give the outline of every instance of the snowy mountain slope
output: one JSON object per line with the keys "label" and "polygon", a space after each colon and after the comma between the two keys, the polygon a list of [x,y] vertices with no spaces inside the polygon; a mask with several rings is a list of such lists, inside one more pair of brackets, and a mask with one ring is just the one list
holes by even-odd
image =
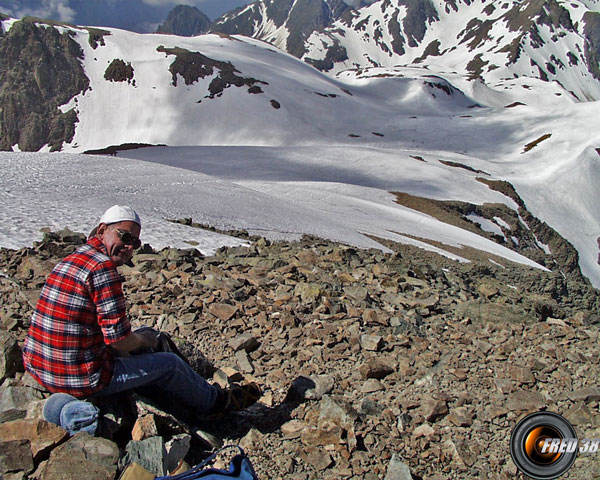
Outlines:
{"label": "snowy mountain slope", "polygon": [[[81,52],[83,72],[90,84],[70,101],[60,106],[60,112],[76,114],[73,139],[66,138],[61,150],[77,152],[126,143],[181,145],[234,144],[270,145],[328,143],[346,143],[350,137],[353,143],[380,142],[401,138],[403,142],[416,139],[411,116],[435,117],[476,115],[475,105],[502,107],[518,102],[533,106],[569,105],[574,101],[557,84],[522,78],[487,85],[447,71],[436,73],[426,68],[371,69],[344,73],[336,79],[322,74],[291,56],[275,50],[267,44],[242,37],[225,37],[214,35],[184,38],[167,35],[141,35],[114,29],[106,31],[99,41],[91,41],[93,33],[86,29],[58,27],[75,41]],[[22,118],[6,118],[2,125],[23,124],[20,135],[35,128],[27,123],[29,112],[22,112]],[[6,33],[0,43],[10,43],[13,20],[1,23]],[[23,150],[18,133],[6,147]],[[112,67],[119,61],[126,73]],[[17,73],[27,76],[28,69]],[[38,25],[37,30],[51,28]]]}
{"label": "snowy mountain slope", "polygon": [[[461,74],[418,67],[349,71],[332,78],[258,40],[214,35],[186,38],[111,30],[91,42],[92,32],[84,28],[58,26],[77,45],[89,87],[59,108],[77,115],[73,138],[62,143],[63,152],[75,153],[126,143],[160,144],[198,147],[190,149],[160,148],[118,153],[146,161],[130,163],[121,159],[56,155],[15,156],[10,168],[27,172],[18,162],[31,163],[48,194],[37,199],[34,187],[20,197],[13,185],[21,181],[17,173],[4,177],[8,208],[5,225],[21,226],[37,207],[45,213],[32,223],[31,236],[42,223],[77,228],[113,200],[139,205],[150,219],[156,246],[187,239],[201,243],[199,248],[209,251],[217,242],[209,239],[205,247],[201,232],[174,230],[163,219],[189,217],[224,228],[244,228],[276,237],[312,233],[362,246],[376,245],[366,234],[424,245],[424,238],[455,246],[466,245],[525,262],[531,262],[479,235],[462,230],[396,204],[390,192],[397,191],[440,200],[457,200],[474,204],[502,203],[515,210],[515,202],[477,181],[476,177],[513,182],[530,211],[576,245],[584,274],[599,286],[595,239],[600,229],[600,219],[594,207],[597,196],[597,136],[589,133],[589,125],[598,115],[599,102],[578,103],[555,84],[536,79],[517,78],[499,85],[466,80]],[[146,179],[174,176],[173,167],[180,167],[174,181],[138,188],[137,173]],[[17,23],[7,20],[2,22],[5,42]],[[52,191],[61,199],[60,208],[43,210],[44,205],[53,203]],[[52,188],[55,169],[64,180],[60,188]],[[88,195],[63,202],[81,187]],[[16,235],[11,229],[2,240],[10,243]],[[192,187],[185,187],[186,175],[194,179]],[[65,166],[70,162],[77,167],[75,174]],[[147,161],[162,163],[167,167],[150,166]],[[63,212],[75,212],[85,205],[84,215]],[[190,175],[192,170],[212,177]],[[218,202],[209,201],[214,191]]]}
{"label": "snowy mountain slope", "polygon": [[[5,207],[0,215],[3,227],[0,233],[0,245],[14,248],[24,246],[39,238],[39,229],[44,227],[61,228],[65,226],[85,232],[91,229],[102,211],[113,203],[133,205],[143,217],[143,240],[158,248],[168,245],[190,248],[196,241],[201,252],[212,253],[219,245],[240,245],[240,240],[169,222],[165,220],[187,217],[225,229],[240,228],[271,238],[297,238],[304,233],[318,235],[362,247],[384,248],[363,233],[422,246],[460,260],[459,256],[398,234],[394,230],[433,239],[443,238],[446,245],[471,246],[526,265],[536,266],[534,262],[483,237],[443,223],[435,219],[395,204],[387,192],[374,188],[360,187],[342,182],[228,181],[189,171],[195,169],[184,158],[192,155],[197,159],[198,149],[143,149],[147,158],[189,167],[185,169],[132,160],[64,154],[0,154],[4,174],[1,181],[0,200]],[[211,159],[222,158],[222,171],[232,172],[226,167],[229,151],[213,148],[204,153]],[[457,182],[475,184],[458,174],[453,176]],[[283,165],[288,164],[286,150],[279,150]],[[281,176],[291,180],[295,175],[282,169]],[[487,197],[501,199],[501,195],[490,191]],[[296,153],[296,157],[311,154],[305,150]],[[427,189],[428,180],[421,183]],[[141,151],[128,153],[134,156]]]}
{"label": "snowy mountain slope", "polygon": [[[465,111],[476,102],[454,88],[451,95],[441,94],[438,85],[446,85],[446,80],[419,76],[372,82],[351,84],[328,77],[293,57],[282,53],[265,43],[245,38],[214,35],[185,38],[168,35],[142,35],[114,29],[107,31],[100,42],[89,42],[92,34],[87,29],[58,27],[71,36],[81,50],[83,72],[89,81],[89,87],[59,108],[63,113],[74,112],[77,117],[73,139],[66,138],[61,150],[77,152],[130,142],[175,145],[238,144],[271,145],[334,142],[345,142],[349,135],[365,135],[371,138],[395,118],[399,112],[389,108],[390,103],[396,103],[405,112],[436,115]],[[27,112],[23,112],[21,135],[32,127],[27,126]],[[6,42],[11,41],[11,22],[5,21]],[[115,62],[121,62],[123,69],[130,69],[119,77]],[[18,134],[8,146],[21,149]],[[20,120],[13,118],[4,125],[16,125]],[[212,93],[218,87],[226,87],[220,92]],[[404,101],[410,96],[412,103]]]}
{"label": "snowy mountain slope", "polygon": [[516,77],[531,77],[558,84],[580,102],[600,99],[600,83],[598,29],[600,17],[600,3],[595,1],[534,0],[525,2],[519,0],[501,1],[382,0],[359,10],[348,19],[339,20],[323,32],[314,32],[306,42],[307,51],[303,59],[321,68],[338,72],[345,69],[416,64],[429,68],[433,71],[453,71],[470,78],[481,78],[487,83],[506,82]]}

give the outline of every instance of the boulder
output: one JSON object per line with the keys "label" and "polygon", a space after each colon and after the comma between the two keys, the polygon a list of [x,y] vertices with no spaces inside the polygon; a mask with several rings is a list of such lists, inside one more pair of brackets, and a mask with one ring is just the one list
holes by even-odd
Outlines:
{"label": "boulder", "polygon": [[7,332],[0,331],[0,384],[8,377],[14,377],[17,372],[24,372],[24,369],[21,350],[15,337]]}
{"label": "boulder", "polygon": [[93,437],[85,432],[80,432],[65,443],[52,450],[49,459],[41,463],[33,476],[37,479],[50,480],[63,480],[67,478],[84,478],[88,480],[113,480],[117,471],[117,463],[119,459],[119,447],[111,441],[100,437]]}

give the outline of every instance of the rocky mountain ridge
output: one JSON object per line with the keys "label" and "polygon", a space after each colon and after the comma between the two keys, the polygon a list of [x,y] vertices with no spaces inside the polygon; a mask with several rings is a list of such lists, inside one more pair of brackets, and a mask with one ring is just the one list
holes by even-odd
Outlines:
{"label": "rocky mountain ridge", "polygon": [[[238,34],[266,41],[291,54],[300,58],[306,53],[305,43],[311,33],[329,26],[352,11],[352,7],[342,0],[261,0],[223,15],[212,23],[210,27],[210,31],[231,34]],[[365,4],[361,2],[357,6]]]}
{"label": "rocky mountain ridge", "polygon": [[491,83],[516,76],[526,76],[559,83],[579,101],[588,101],[600,98],[599,79],[600,44],[598,40],[600,15],[597,8],[580,1],[571,2],[556,0],[515,1],[458,0],[380,0],[376,2],[362,2],[351,7],[340,1],[341,8],[326,1],[296,2],[285,0],[261,0],[224,15],[213,23],[211,30],[245,35],[269,42],[322,70],[336,72],[350,68],[360,69],[413,64],[422,66],[443,65],[462,74]]}
{"label": "rocky mountain ridge", "polygon": [[[146,246],[136,254],[133,268],[123,268],[129,311],[135,325],[148,325],[170,333],[196,366],[221,384],[239,378],[258,381],[265,390],[262,403],[242,413],[206,421],[193,427],[135,397],[133,417],[102,405],[106,429],[101,437],[79,435],[69,438],[39,421],[39,409],[46,395],[19,366],[19,350],[40,288],[53,264],[85,240],[83,235],[67,231],[47,233],[41,243],[17,251],[0,249],[0,324],[2,332],[0,407],[0,472],[7,478],[65,478],[65,472],[73,478],[85,469],[89,479],[112,478],[132,459],[156,475],[183,459],[190,465],[224,442],[241,444],[249,453],[261,479],[403,479],[514,478],[518,473],[510,458],[508,445],[512,428],[528,412],[550,409],[567,417],[582,438],[600,437],[599,391],[594,381],[600,371],[597,349],[600,320],[597,314],[600,298],[596,290],[555,273],[546,273],[507,263],[502,266],[486,261],[464,265],[413,247],[395,245],[395,254],[356,249],[310,237],[298,242],[271,242],[232,231],[251,241],[251,247],[223,248],[214,256],[203,258],[194,251],[167,249],[156,253]],[[581,455],[565,478],[596,478],[595,457]]]}
{"label": "rocky mountain ridge", "polygon": [[[9,35],[0,32],[0,119],[0,150],[11,150],[13,145],[19,144],[23,150],[35,151],[47,144],[51,150],[60,150],[64,141],[71,141],[75,132],[76,114],[73,110],[62,112],[58,107],[89,88],[89,81],[81,64],[83,53],[79,45],[68,32],[61,32],[55,28],[41,28],[33,22],[26,19],[15,24]],[[90,28],[90,39],[96,34]]]}
{"label": "rocky mountain ridge", "polygon": [[557,0],[548,0],[497,2],[477,1],[383,0],[355,12],[321,32],[315,32],[306,42],[304,60],[322,69],[338,71],[344,69],[416,64],[426,68],[435,65],[491,84],[522,76],[535,78],[560,84],[579,101],[588,101],[600,98],[598,62],[600,58],[598,35],[599,12],[583,2],[565,2]]}
{"label": "rocky mountain ridge", "polygon": [[[190,16],[183,6],[179,17],[198,25],[185,27],[188,35],[207,29],[224,35],[239,34],[267,41],[320,69],[332,73],[345,69],[355,69],[356,78],[403,77],[402,71],[392,71],[394,66],[410,64],[432,74],[444,72],[470,79],[472,83],[483,82],[498,90],[517,87],[519,78],[534,78],[556,86],[555,95],[566,95],[576,102],[600,99],[599,38],[600,14],[579,0],[572,2],[555,0],[528,2],[449,2],[384,0],[350,5],[341,0],[308,0],[300,2],[270,0],[256,2],[224,16],[209,26],[200,12]],[[0,149],[11,150],[16,144],[21,151],[35,151],[46,145],[51,150],[59,150],[73,139],[78,119],[76,109],[63,107],[73,98],[90,90],[91,75],[83,67],[102,47],[104,38],[112,34],[107,29],[87,28],[93,52],[84,53],[77,38],[81,29],[72,25],[27,17],[14,23],[14,29],[0,32],[0,50],[3,60],[0,64]],[[282,98],[268,98],[269,104],[276,109],[282,105]],[[127,58],[117,57],[110,61],[132,62]],[[393,68],[387,73],[373,67]],[[524,83],[521,88],[532,88]]]}

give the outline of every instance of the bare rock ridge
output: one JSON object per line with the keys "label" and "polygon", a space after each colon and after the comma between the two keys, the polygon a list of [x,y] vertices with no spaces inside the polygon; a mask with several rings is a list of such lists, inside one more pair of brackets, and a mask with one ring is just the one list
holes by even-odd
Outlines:
{"label": "bare rock ridge", "polygon": [[[543,272],[507,262],[502,265],[485,260],[462,264],[414,247],[390,244],[395,253],[358,249],[308,236],[297,242],[274,242],[233,231],[251,242],[251,247],[222,248],[212,257],[202,257],[195,249],[154,251],[146,245],[135,254],[134,266],[121,270],[133,325],[148,325],[170,333],[198,370],[220,384],[242,379],[259,381],[265,392],[261,403],[244,412],[188,425],[179,412],[170,412],[135,394],[99,405],[104,416],[99,437],[82,434],[71,437],[40,420],[40,408],[46,395],[24,371],[19,354],[32,310],[47,273],[57,261],[84,241],[84,235],[65,230],[45,233],[43,241],[17,251],[0,248],[0,474],[7,478],[80,478],[84,469],[88,480],[116,478],[131,460],[157,476],[195,463],[223,443],[239,443],[249,452],[260,478],[304,480],[401,478],[428,479],[480,478],[509,479],[518,474],[509,454],[509,437],[518,420],[531,411],[548,410],[563,414],[575,427],[580,438],[600,438],[599,390],[595,380],[600,373],[597,351],[600,323],[598,290],[556,272]],[[592,478],[598,463],[594,456],[579,455],[567,478]],[[192,219],[180,221],[193,229]]]}
{"label": "bare rock ridge", "polygon": [[[309,35],[315,31],[329,26],[336,20],[342,18],[353,10],[344,0],[266,0],[260,2],[256,2],[223,15],[211,24],[210,31],[226,33],[231,35],[238,34],[258,38],[275,44],[280,48],[299,58],[306,53],[305,42]],[[284,43],[276,43],[276,35],[268,26],[271,22],[276,29],[284,29],[287,33]]]}
{"label": "bare rock ridge", "polygon": [[25,19],[15,23],[8,33],[3,33],[0,37],[0,126],[0,150],[11,150],[17,143],[22,151],[36,151],[46,144],[53,150],[60,150],[63,142],[73,140],[77,118],[73,109],[63,113],[58,107],[66,103],[73,97],[89,88],[89,81],[80,62],[83,57],[81,48],[68,31],[63,33],[54,28],[46,28],[35,23],[33,19]]}
{"label": "bare rock ridge", "polygon": [[593,74],[596,79],[600,80],[600,12],[586,12],[583,19],[585,23],[584,31],[586,36],[587,41],[585,51],[585,56]]}

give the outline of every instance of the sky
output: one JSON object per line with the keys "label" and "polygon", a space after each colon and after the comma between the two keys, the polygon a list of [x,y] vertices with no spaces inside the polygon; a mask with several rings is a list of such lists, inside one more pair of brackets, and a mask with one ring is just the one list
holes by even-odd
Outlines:
{"label": "sky", "polygon": [[228,11],[251,2],[251,0],[0,0],[0,12],[8,14],[17,18],[27,15],[73,23],[79,25],[89,25],[121,28],[142,33],[155,32],[157,26],[165,20],[170,10],[181,3],[195,6],[213,20]]}

